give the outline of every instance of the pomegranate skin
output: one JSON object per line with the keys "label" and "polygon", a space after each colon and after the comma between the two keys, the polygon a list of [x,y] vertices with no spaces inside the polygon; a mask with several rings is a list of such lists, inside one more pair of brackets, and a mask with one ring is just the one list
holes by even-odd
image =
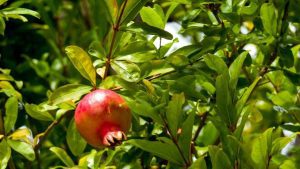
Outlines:
{"label": "pomegranate skin", "polygon": [[116,142],[114,141],[122,141],[125,137],[125,133],[130,129],[131,121],[131,112],[123,98],[118,94],[111,90],[97,89],[86,95],[82,99],[77,106],[75,112],[75,123],[77,129],[81,135],[88,143],[94,147],[101,148],[109,146],[114,146]]}

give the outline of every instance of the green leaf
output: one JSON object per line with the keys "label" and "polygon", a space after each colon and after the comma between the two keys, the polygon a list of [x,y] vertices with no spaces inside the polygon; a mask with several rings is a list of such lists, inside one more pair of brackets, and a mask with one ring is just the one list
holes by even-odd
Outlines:
{"label": "green leaf", "polygon": [[1,17],[0,18],[0,34],[4,36],[4,34],[6,26],[4,19]]}
{"label": "green leaf", "polygon": [[32,145],[29,144],[21,141],[17,141],[8,139],[7,142],[12,149],[21,154],[27,159],[30,161],[34,161],[35,159],[35,155]]}
{"label": "green leaf", "polygon": [[53,92],[50,96],[49,100],[50,104],[55,105],[68,101],[74,101],[74,102],[78,100],[85,94],[91,91],[92,87],[90,86],[78,84],[67,84],[67,85],[60,87],[54,91]]}
{"label": "green leaf", "polygon": [[195,161],[194,161],[190,167],[187,169],[207,169],[206,163],[204,157],[201,157],[199,158]]}
{"label": "green leaf", "polygon": [[77,130],[74,121],[74,119],[73,118],[70,122],[68,127],[66,139],[67,139],[67,143],[71,151],[75,156],[79,156],[84,150],[86,146],[87,143],[86,142],[81,136]]}
{"label": "green leaf", "polygon": [[141,71],[139,67],[134,63],[129,62],[125,61],[118,61],[114,60],[111,64],[112,68],[117,72],[120,77],[129,82],[136,82],[140,80],[140,75]]}
{"label": "green leaf", "polygon": [[265,3],[261,6],[260,13],[264,29],[267,33],[271,35],[276,36],[277,32],[277,11],[273,3]]}
{"label": "green leaf", "polygon": [[279,63],[281,67],[285,67],[290,68],[293,66],[294,66],[294,57],[292,52],[290,48],[287,48],[279,47]]}
{"label": "green leaf", "polygon": [[164,24],[163,19],[153,8],[149,7],[143,7],[140,12],[141,17],[143,21],[144,22],[151,26],[152,26],[162,29],[164,28]]}
{"label": "green leaf", "polygon": [[155,51],[156,49],[156,48],[153,43],[151,43],[147,41],[143,41],[137,40],[139,41],[130,42],[128,43],[120,49],[119,54],[120,56],[121,54],[121,57],[125,55],[127,55],[135,53],[144,53],[142,54],[146,55],[145,52],[151,51]]}
{"label": "green leaf", "polygon": [[9,17],[13,15],[30,15],[37,18],[40,18],[40,16],[38,12],[28,9],[24,8],[6,8],[2,10],[2,13],[7,17]]}
{"label": "green leaf", "polygon": [[141,99],[132,99],[127,97],[123,97],[125,98],[128,105],[132,111],[136,114],[141,115],[139,116],[149,117],[159,124],[163,125],[164,124],[163,121],[159,115],[158,112],[156,112],[152,105],[151,105],[147,102]]}
{"label": "green leaf", "polygon": [[242,96],[237,102],[235,106],[237,111],[237,116],[239,116],[243,109],[250,96],[255,88],[258,82],[260,81],[261,77],[257,77],[252,83]]}
{"label": "green leaf", "polygon": [[234,120],[235,115],[233,109],[231,97],[229,89],[229,85],[228,78],[227,79],[225,75],[219,75],[216,80],[216,96],[217,112],[220,117],[226,122],[226,124],[230,126],[231,125],[235,123],[235,118]]}
{"label": "green leaf", "polygon": [[108,16],[108,20],[112,23],[115,23],[118,15],[118,5],[117,0],[104,0],[105,4],[106,12],[106,14],[110,15]]}
{"label": "green leaf", "polygon": [[164,30],[147,24],[143,22],[139,23],[135,23],[131,25],[129,25],[131,26],[125,29],[128,31],[130,31],[140,33],[144,33],[152,35],[156,35],[162,38],[169,39],[167,40],[171,40],[173,39],[173,35],[170,33]]}
{"label": "green leaf", "polygon": [[42,108],[41,106],[33,104],[30,104],[26,103],[25,105],[25,109],[28,114],[33,118],[38,120],[47,121],[53,121],[54,119],[50,113]]}
{"label": "green leaf", "polygon": [[181,165],[183,164],[183,160],[182,160],[178,151],[178,150],[174,144],[170,145],[171,144],[163,143],[158,141],[154,141],[142,140],[135,139],[127,141],[131,144],[143,150],[151,153],[159,157],[170,161],[176,164]]}
{"label": "green leaf", "polygon": [[294,134],[290,137],[280,137],[275,139],[272,143],[271,155],[273,156],[279,154],[277,153],[281,153],[282,149],[295,138],[295,134]]}
{"label": "green leaf", "polygon": [[183,113],[182,107],[185,101],[184,93],[180,93],[182,94],[174,94],[172,98],[167,107],[166,115],[168,124],[171,134],[175,137],[177,136],[177,132],[180,120],[182,119],[182,111]]}
{"label": "green leaf", "polygon": [[0,74],[0,81],[14,81],[14,78],[12,76],[5,74]]}
{"label": "green leaf", "polygon": [[269,154],[271,150],[272,142],[272,136],[273,128],[270,128],[266,130],[266,131],[253,141],[252,149],[251,153],[251,157],[257,167],[257,169],[264,169],[267,164],[268,158],[269,158]]}
{"label": "green leaf", "polygon": [[220,57],[213,55],[209,54],[204,56],[204,60],[208,67],[213,70],[217,72],[219,74],[227,73],[228,71],[227,65],[225,63]]}
{"label": "green leaf", "polygon": [[122,26],[124,24],[126,24],[135,18],[139,12],[142,8],[149,0],[132,0],[128,1],[125,9],[124,12],[121,22]]}
{"label": "green leaf", "polygon": [[195,115],[192,111],[192,113],[190,113],[186,120],[183,122],[182,127],[182,132],[179,137],[179,141],[178,141],[182,151],[183,151],[185,158],[186,159],[190,159],[191,150],[192,132],[193,127],[194,123]]}
{"label": "green leaf", "polygon": [[224,151],[219,148],[220,147],[214,146],[210,146],[208,147],[209,151],[209,154],[211,158],[212,164],[212,168],[215,169],[223,169],[227,168],[225,169],[234,168],[231,165],[230,161],[228,157],[224,152]]}
{"label": "green leaf", "polygon": [[9,0],[0,0],[0,6],[7,2]]}
{"label": "green leaf", "polygon": [[26,127],[21,127],[8,136],[9,139],[14,140],[22,141],[32,145],[33,141],[33,138],[32,133],[30,129]]}
{"label": "green leaf", "polygon": [[250,3],[246,5],[247,2],[249,2],[249,1],[244,1],[246,0],[242,1],[242,4],[238,5],[241,7],[238,9],[238,13],[241,14],[250,15],[254,14],[257,10],[259,6],[258,7],[258,2],[255,0],[250,0],[250,1]]}
{"label": "green leaf", "polygon": [[244,51],[246,52],[241,53],[234,61],[231,65],[229,69],[229,73],[230,77],[229,86],[232,90],[232,92],[235,92],[236,87],[238,80],[238,78],[240,74],[243,64],[248,54],[248,51]]}
{"label": "green leaf", "polygon": [[55,153],[56,156],[68,167],[73,167],[75,165],[71,158],[69,156],[64,149],[57,147],[51,147],[50,150],[51,151],[54,153]]}
{"label": "green leaf", "polygon": [[87,53],[81,48],[76,46],[69,46],[65,48],[67,54],[72,63],[75,67],[80,73],[83,77],[90,81],[93,86],[96,86],[96,71],[94,67],[93,66],[91,59]]}
{"label": "green leaf", "polygon": [[0,143],[0,169],[6,169],[7,167],[8,162],[11,156],[11,149],[7,143],[5,139],[3,139]]}
{"label": "green leaf", "polygon": [[18,115],[18,102],[17,98],[13,97],[11,97],[6,101],[5,105],[6,115],[4,119],[4,122],[5,132],[8,133],[13,129],[17,119]]}

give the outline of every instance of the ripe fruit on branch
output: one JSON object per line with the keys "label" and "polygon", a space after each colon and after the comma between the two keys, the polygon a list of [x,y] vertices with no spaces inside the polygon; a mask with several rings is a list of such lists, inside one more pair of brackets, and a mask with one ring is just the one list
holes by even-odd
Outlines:
{"label": "ripe fruit on branch", "polygon": [[108,146],[114,146],[121,143],[126,137],[125,133],[129,130],[131,123],[131,115],[130,110],[122,97],[113,91],[109,90],[98,89],[93,91],[85,96],[83,98],[79,103],[76,108],[75,113],[75,120],[76,126],[79,132],[84,139],[92,146],[100,148]]}

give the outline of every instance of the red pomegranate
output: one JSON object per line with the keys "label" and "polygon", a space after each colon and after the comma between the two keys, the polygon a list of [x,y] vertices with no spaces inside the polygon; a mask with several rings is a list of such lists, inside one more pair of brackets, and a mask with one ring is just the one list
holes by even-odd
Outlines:
{"label": "red pomegranate", "polygon": [[75,120],[76,126],[79,132],[84,139],[91,145],[95,147],[100,148],[111,146],[114,146],[121,143],[126,137],[125,133],[129,130],[131,123],[131,115],[130,110],[124,100],[120,95],[113,91],[109,90],[98,89],[93,91],[85,96],[83,98],[79,103],[76,108],[75,113]]}

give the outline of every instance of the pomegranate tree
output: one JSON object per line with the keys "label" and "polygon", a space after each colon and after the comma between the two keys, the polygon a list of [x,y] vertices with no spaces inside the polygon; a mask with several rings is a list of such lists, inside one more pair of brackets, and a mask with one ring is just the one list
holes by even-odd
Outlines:
{"label": "pomegranate tree", "polygon": [[131,122],[131,115],[130,110],[124,100],[120,95],[113,91],[109,90],[97,89],[86,95],[79,103],[75,111],[75,120],[76,126],[79,132],[84,139],[91,145],[95,147],[101,148],[103,147],[114,146],[121,143],[126,137],[125,133],[129,130]]}

